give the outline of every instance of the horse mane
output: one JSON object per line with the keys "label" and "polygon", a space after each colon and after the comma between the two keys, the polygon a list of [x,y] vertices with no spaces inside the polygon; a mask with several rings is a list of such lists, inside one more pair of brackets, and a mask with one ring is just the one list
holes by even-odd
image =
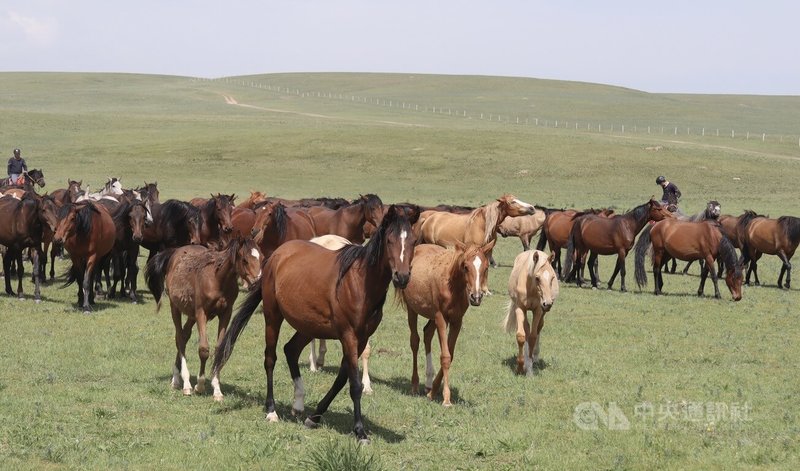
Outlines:
{"label": "horse mane", "polygon": [[223,249],[215,252],[216,257],[213,257],[215,265],[215,271],[218,271],[222,266],[226,260],[234,260],[238,251],[245,243],[241,237],[236,237],[231,239]]}
{"label": "horse mane", "polygon": [[482,213],[483,213],[485,221],[483,243],[490,241],[495,232],[500,215],[499,206],[500,208],[500,202],[496,200],[481,207],[477,208],[471,212],[468,221],[469,224]]}
{"label": "horse mane", "polygon": [[78,205],[75,221],[76,233],[80,236],[84,236],[90,234],[92,230],[92,213],[99,213],[99,211],[92,202],[87,202],[87,203]]}
{"label": "horse mane", "polygon": [[778,218],[778,224],[782,227],[786,234],[792,244],[796,246],[800,241],[800,218],[791,216],[782,216]]}
{"label": "horse mane", "polygon": [[549,215],[554,212],[562,212],[566,210],[563,208],[560,209],[556,208],[550,208],[542,206],[536,205],[534,205],[535,210],[536,209],[544,212],[546,216]]}
{"label": "horse mane", "polygon": [[382,208],[383,203],[379,196],[372,194],[367,194],[365,195],[361,195],[359,199],[353,203],[362,203],[366,210],[371,210],[375,208]]}
{"label": "horse mane", "polygon": [[742,231],[746,230],[748,226],[753,219],[759,218],[761,217],[766,217],[758,214],[754,211],[750,210],[745,210],[743,214],[739,218],[737,225],[737,230]]}
{"label": "horse mane", "polygon": [[200,210],[189,203],[180,200],[170,199],[165,202],[161,207],[160,220],[164,221],[169,220],[180,220],[189,218],[193,218],[198,222],[200,215]]}
{"label": "horse mane", "polygon": [[636,207],[625,213],[626,215],[630,214],[636,221],[640,221],[646,218],[648,214],[649,210],[649,201],[646,203],[644,203]]}
{"label": "horse mane", "polygon": [[288,219],[289,219],[284,206],[280,203],[277,203],[273,211],[273,219],[275,222],[276,228],[278,235],[278,240],[283,240],[286,234],[287,229]]}
{"label": "horse mane", "polygon": [[129,201],[125,200],[125,201],[120,202],[120,204],[111,216],[116,226],[126,223],[125,219],[133,206],[133,204]]}
{"label": "horse mane", "polygon": [[448,286],[454,294],[459,287],[454,285],[457,280],[463,280],[463,273],[461,269],[461,265],[467,254],[466,250],[460,251],[460,252],[454,249],[449,249],[447,250],[453,253],[453,258],[451,262],[450,271],[448,275]]}

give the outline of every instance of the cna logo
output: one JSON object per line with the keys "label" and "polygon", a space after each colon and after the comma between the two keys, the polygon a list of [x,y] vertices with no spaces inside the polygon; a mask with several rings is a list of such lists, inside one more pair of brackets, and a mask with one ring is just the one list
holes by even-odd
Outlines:
{"label": "cna logo", "polygon": [[592,431],[599,430],[601,427],[610,430],[630,430],[630,422],[623,412],[615,402],[609,402],[605,410],[601,404],[595,402],[584,402],[577,405],[574,410],[573,417],[573,421],[581,430],[588,431]]}

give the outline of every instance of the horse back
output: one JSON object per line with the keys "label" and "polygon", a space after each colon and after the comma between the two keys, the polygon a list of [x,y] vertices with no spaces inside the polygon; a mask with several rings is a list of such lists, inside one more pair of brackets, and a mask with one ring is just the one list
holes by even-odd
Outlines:
{"label": "horse back", "polygon": [[[464,293],[452,293],[449,288],[452,265],[454,261],[454,251],[435,244],[420,244],[414,248],[413,271],[408,284],[404,290],[398,290],[403,302],[408,310],[431,320],[439,310],[447,317],[448,305],[457,304],[463,304],[462,314],[466,310],[468,302]],[[463,298],[463,302],[457,302]]]}
{"label": "horse back", "polygon": [[767,254],[774,255],[789,245],[786,233],[776,219],[763,217],[754,219],[747,227],[745,237],[749,248],[756,251]]}

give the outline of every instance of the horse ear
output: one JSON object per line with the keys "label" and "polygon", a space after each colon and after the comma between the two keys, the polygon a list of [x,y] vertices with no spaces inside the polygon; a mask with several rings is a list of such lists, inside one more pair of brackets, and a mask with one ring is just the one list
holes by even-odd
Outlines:
{"label": "horse ear", "polygon": [[481,251],[485,254],[487,254],[495,247],[497,240],[498,239],[493,239],[481,247]]}
{"label": "horse ear", "polygon": [[456,240],[455,242],[455,246],[457,250],[462,252],[466,251],[467,245],[463,242],[459,240]]}

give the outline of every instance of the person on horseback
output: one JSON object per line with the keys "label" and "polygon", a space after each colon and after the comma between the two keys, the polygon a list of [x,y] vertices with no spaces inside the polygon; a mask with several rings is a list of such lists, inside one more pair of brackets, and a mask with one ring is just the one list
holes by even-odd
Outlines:
{"label": "person on horseback", "polygon": [[24,158],[21,157],[21,152],[18,148],[13,150],[13,157],[9,159],[7,167],[7,173],[9,177],[9,185],[15,185],[22,186],[24,182],[24,172],[27,172],[28,168]]}
{"label": "person on horseback", "polygon": [[674,183],[668,182],[664,176],[657,176],[656,183],[662,187],[663,191],[661,200],[663,204],[666,204],[671,212],[675,212],[677,209],[678,201],[681,196],[681,192]]}

